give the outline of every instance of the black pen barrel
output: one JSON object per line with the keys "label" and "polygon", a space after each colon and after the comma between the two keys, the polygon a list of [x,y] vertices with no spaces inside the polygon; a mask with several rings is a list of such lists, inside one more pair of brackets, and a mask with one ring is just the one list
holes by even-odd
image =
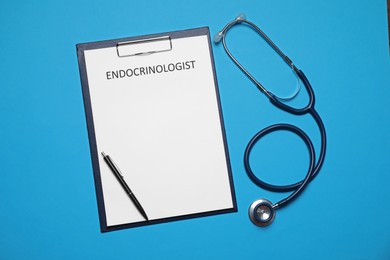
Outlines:
{"label": "black pen barrel", "polygon": [[122,175],[121,172],[109,155],[106,155],[103,151],[102,153],[104,160],[112,171],[117,179],[136,207],[137,209],[140,213],[147,221],[149,220],[143,208],[127,184]]}

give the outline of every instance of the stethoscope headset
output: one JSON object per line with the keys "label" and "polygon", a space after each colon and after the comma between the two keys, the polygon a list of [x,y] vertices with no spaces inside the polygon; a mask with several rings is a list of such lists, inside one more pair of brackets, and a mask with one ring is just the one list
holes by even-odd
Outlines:
{"label": "stethoscope headset", "polygon": [[[236,19],[230,22],[219,32],[215,35],[214,40],[216,44],[222,41],[223,46],[228,55],[233,61],[258,88],[262,92],[268,97],[272,104],[284,111],[296,115],[302,115],[309,114],[313,117],[319,128],[321,137],[321,146],[319,158],[316,161],[315,151],[312,142],[306,133],[299,128],[293,125],[284,123],[271,125],[258,132],[249,142],[245,150],[244,157],[244,163],[245,169],[249,177],[255,184],[264,189],[275,192],[292,192],[289,196],[274,204],[265,199],[259,199],[253,202],[249,208],[249,217],[254,224],[262,227],[267,226],[273,222],[276,214],[276,210],[286,206],[294,200],[307,186],[317,175],[323,164],[326,151],[326,133],[324,125],[319,115],[314,107],[315,103],[315,96],[312,88],[308,80],[302,71],[297,68],[294,64],[272,41],[260,28],[253,23],[247,20],[244,14],[240,14]],[[291,97],[285,98],[281,98],[269,91],[252,76],[237,60],[228,49],[225,39],[228,30],[234,26],[240,24],[244,24],[249,26],[263,38],[268,43],[293,71],[297,77],[304,85],[308,93],[309,101],[306,107],[302,108],[295,108],[288,105],[284,102],[294,98],[299,93],[299,88]],[[287,185],[273,185],[259,179],[253,172],[249,163],[249,158],[251,151],[254,146],[261,138],[270,133],[277,131],[289,131],[299,136],[304,142],[308,148],[310,161],[308,171],[304,179],[293,184]]]}

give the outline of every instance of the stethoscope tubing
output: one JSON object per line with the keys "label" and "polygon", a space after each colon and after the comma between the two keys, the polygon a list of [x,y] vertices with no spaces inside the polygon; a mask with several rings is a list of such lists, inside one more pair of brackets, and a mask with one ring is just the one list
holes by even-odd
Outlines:
{"label": "stethoscope tubing", "polygon": [[[284,199],[274,204],[274,208],[279,208],[286,205],[298,196],[302,192],[306,185],[312,178],[313,170],[315,166],[315,152],[314,147],[310,139],[304,131],[294,125],[288,124],[275,124],[265,128],[257,133],[249,142],[245,150],[244,155],[244,164],[247,174],[252,181],[257,185],[262,188],[270,191],[279,192],[284,192],[295,191]],[[255,175],[250,166],[250,154],[255,144],[263,137],[269,133],[283,130],[292,132],[296,134],[303,140],[307,147],[309,152],[309,159],[310,161],[309,168],[305,177],[302,181],[289,185],[275,185],[267,183],[261,180]]]}
{"label": "stethoscope tubing", "polygon": [[306,107],[298,109],[287,105],[279,100],[275,97],[270,98],[271,103],[282,110],[295,115],[301,115],[310,114],[314,119],[317,125],[320,132],[321,140],[321,147],[319,157],[316,164],[312,174],[311,181],[317,175],[321,168],[323,164],[325,157],[326,153],[327,139],[326,130],[323,122],[317,111],[316,111],[314,107],[315,103],[315,95],[310,83],[305,75],[301,70],[297,70],[297,74],[303,83],[309,95],[309,101]]}
{"label": "stethoscope tubing", "polygon": [[[326,153],[326,143],[327,145],[326,131],[322,120],[317,111],[314,109],[315,99],[314,93],[310,84],[303,72],[299,70],[298,76],[301,78],[303,83],[308,91],[310,100],[308,105],[304,108],[298,109],[288,106],[281,102],[276,98],[270,98],[271,102],[276,106],[281,109],[292,114],[301,115],[310,114],[314,119],[320,132],[321,140],[321,147],[318,160],[316,161],[315,152],[311,141],[307,134],[297,127],[289,124],[279,124],[273,125],[262,130],[255,135],[247,145],[244,155],[244,164],[247,174],[254,183],[264,189],[276,192],[284,192],[295,191],[284,199],[276,203],[275,204],[276,208],[281,208],[291,202],[302,192],[309,182],[311,182],[318,174],[323,164]],[[267,134],[279,130],[285,130],[290,131],[300,136],[305,143],[309,151],[310,159],[310,166],[305,178],[302,180],[293,184],[287,185],[272,185],[264,182],[257,178],[250,167],[249,160],[250,153],[255,143],[262,137]]]}

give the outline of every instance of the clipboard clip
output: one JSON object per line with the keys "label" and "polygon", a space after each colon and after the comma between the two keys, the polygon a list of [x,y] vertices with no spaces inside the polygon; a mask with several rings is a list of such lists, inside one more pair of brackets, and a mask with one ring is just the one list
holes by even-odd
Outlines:
{"label": "clipboard clip", "polygon": [[122,42],[118,42],[116,48],[118,57],[124,57],[135,56],[148,55],[160,52],[164,52],[172,50],[172,42],[170,36],[163,36],[159,37],[145,39],[137,40]]}

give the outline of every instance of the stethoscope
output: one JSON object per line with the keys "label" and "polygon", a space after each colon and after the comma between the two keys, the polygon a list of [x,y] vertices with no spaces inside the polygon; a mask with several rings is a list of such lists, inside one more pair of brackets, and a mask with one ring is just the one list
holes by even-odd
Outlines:
{"label": "stethoscope", "polygon": [[[214,42],[218,43],[222,40],[223,47],[229,56],[233,61],[271,101],[275,106],[285,111],[295,115],[311,114],[319,128],[321,137],[321,148],[319,157],[317,162],[313,145],[310,139],[304,131],[293,125],[284,123],[272,125],[258,132],[249,142],[245,150],[244,157],[244,163],[245,169],[249,177],[255,184],[264,189],[276,192],[286,192],[293,191],[289,196],[274,204],[265,199],[259,199],[255,201],[250,205],[248,213],[251,220],[256,226],[267,226],[273,222],[276,214],[276,210],[286,206],[294,200],[305,188],[309,182],[313,180],[321,168],[324,161],[326,150],[326,133],[324,125],[319,115],[314,107],[315,102],[315,98],[313,90],[308,80],[302,71],[297,68],[293,63],[272,41],[262,30],[253,23],[247,20],[244,14],[240,14],[236,19],[230,22],[219,32],[214,36]],[[258,33],[279,55],[292,70],[304,85],[309,95],[309,101],[306,107],[298,109],[285,104],[283,101],[287,101],[294,98],[299,93],[299,88],[291,97],[283,98],[277,96],[269,91],[252,76],[237,60],[228,49],[225,39],[227,31],[234,26],[240,24],[244,24],[248,25]],[[249,161],[250,154],[253,147],[261,138],[270,133],[276,131],[289,131],[299,136],[304,142],[308,149],[310,162],[308,171],[304,179],[293,184],[287,185],[273,185],[259,179],[252,170]]]}

